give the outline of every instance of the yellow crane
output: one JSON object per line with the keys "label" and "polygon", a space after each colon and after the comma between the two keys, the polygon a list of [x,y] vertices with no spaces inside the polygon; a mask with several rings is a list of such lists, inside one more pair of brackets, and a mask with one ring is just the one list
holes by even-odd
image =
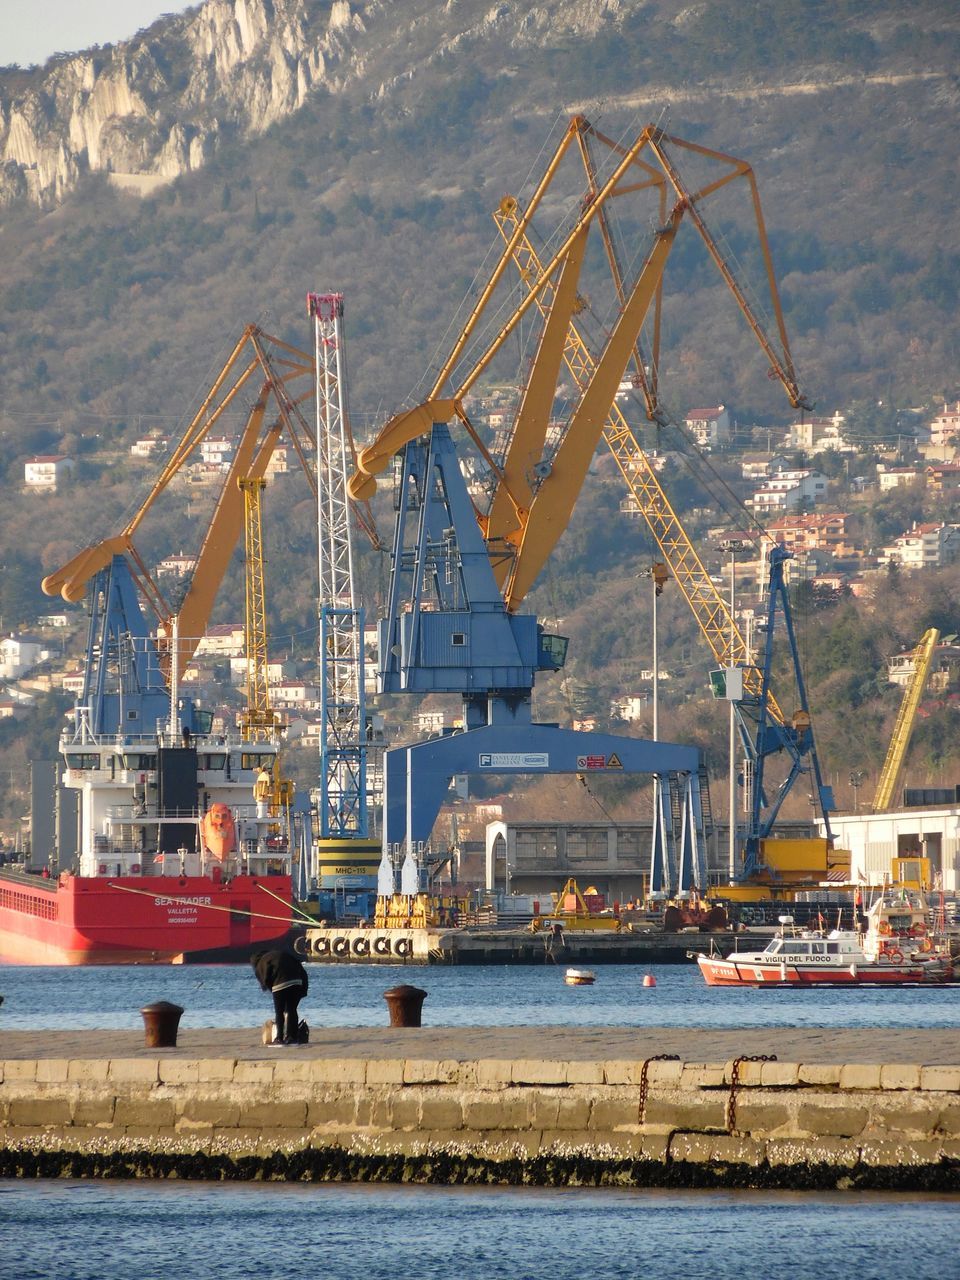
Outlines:
{"label": "yellow crane", "polygon": [[881,813],[889,810],[902,774],[914,727],[918,708],[931,671],[935,651],[940,638],[940,631],[931,627],[922,636],[914,652],[914,664],[912,673],[906,686],[879,779],[872,807],[874,813]]}
{"label": "yellow crane", "polygon": [[[350,490],[354,497],[368,497],[393,454],[437,421],[459,420],[496,476],[488,509],[476,512],[508,610],[517,610],[564,532],[600,439],[605,442],[717,660],[724,667],[746,662],[746,642],[677,516],[633,430],[615,401],[625,371],[643,396],[649,422],[664,423],[657,383],[664,273],[682,220],[694,225],[793,407],[803,410],[811,407],[799,388],[790,351],[755,176],[746,162],[667,134],[651,123],[627,145],[612,141],[580,115],[574,116],[526,205],[507,195],[493,214],[503,241],[502,251],[424,402],[393,417],[361,456]],[[464,399],[531,310],[543,325],[501,461],[492,457],[469,418]],[[777,336],[773,340],[735,277],[705,221],[701,205],[737,179],[747,183]],[[630,287],[617,250],[611,220],[614,201],[646,191],[656,194],[656,217],[649,250]],[[580,329],[587,308],[581,284],[589,234],[597,227],[612,284],[615,318],[596,357]],[[549,248],[540,254],[533,243],[534,214],[556,194],[552,189],[567,155],[579,155],[585,187],[573,225],[543,241]],[[554,447],[548,447],[552,411],[562,370],[572,377],[580,396]],[[722,170],[695,188],[684,182],[670,152],[679,149]],[[494,294],[511,265],[519,276],[524,297],[505,317],[493,305]],[[654,334],[649,359],[640,345],[640,330],[649,316]],[[760,674],[748,666],[744,674],[747,692],[760,696]],[[768,699],[770,715],[781,722],[784,716],[773,699]],[[471,359],[467,353],[479,344],[479,354]]]}
{"label": "yellow crane", "polygon": [[[316,439],[300,407],[315,395],[313,357],[252,324],[246,326],[146,497],[120,533],[87,547],[42,581],[43,592],[76,602],[82,599],[90,582],[118,553],[127,557],[141,592],[156,614],[165,674],[169,676],[170,642],[176,621],[180,670],[190,661],[206,629],[213,604],[244,527],[246,500],[242,482],[262,480],[278,443],[284,441],[293,449],[315,498],[317,489],[311,457],[316,451]],[[226,477],[203,537],[189,585],[178,611],[171,608],[137,548],[134,537],[169,485],[198,455],[202,442],[235,411],[241,409],[252,388],[254,395],[244,414],[244,419]],[[353,507],[359,524],[377,545],[375,527],[366,503]]]}

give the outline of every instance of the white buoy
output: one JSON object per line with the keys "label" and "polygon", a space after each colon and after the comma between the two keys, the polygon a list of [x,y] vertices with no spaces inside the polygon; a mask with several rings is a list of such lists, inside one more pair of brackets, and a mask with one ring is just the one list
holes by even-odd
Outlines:
{"label": "white buoy", "polygon": [[568,968],[565,973],[564,980],[567,985],[592,985],[595,981],[595,975],[593,971],[585,969]]}

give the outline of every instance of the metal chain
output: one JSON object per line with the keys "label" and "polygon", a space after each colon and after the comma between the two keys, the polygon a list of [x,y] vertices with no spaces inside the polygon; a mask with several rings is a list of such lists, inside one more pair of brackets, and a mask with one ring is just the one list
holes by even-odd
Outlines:
{"label": "metal chain", "polygon": [[732,1064],[730,1093],[727,1105],[727,1131],[731,1134],[736,1132],[737,1091],[739,1084],[740,1065],[745,1062],[770,1062],[777,1061],[777,1054],[769,1055],[744,1055],[735,1059]]}
{"label": "metal chain", "polygon": [[679,1061],[679,1055],[673,1054],[660,1054],[646,1059],[642,1065],[639,1089],[639,1124],[644,1123],[648,1089],[648,1069],[651,1062],[664,1061]]}

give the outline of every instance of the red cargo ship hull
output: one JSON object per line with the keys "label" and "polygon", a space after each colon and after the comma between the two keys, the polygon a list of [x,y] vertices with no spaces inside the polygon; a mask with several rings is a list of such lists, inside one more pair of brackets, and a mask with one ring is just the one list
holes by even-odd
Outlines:
{"label": "red cargo ship hull", "polygon": [[0,961],[30,965],[143,964],[243,958],[254,945],[280,942],[290,931],[291,876],[235,876],[227,883],[204,876],[162,877],[77,877],[65,872],[58,881],[46,881],[31,875],[0,875]]}

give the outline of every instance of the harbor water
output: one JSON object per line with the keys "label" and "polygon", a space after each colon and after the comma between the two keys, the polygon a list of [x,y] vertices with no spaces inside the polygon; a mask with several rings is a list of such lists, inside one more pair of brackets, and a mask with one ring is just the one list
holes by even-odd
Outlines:
{"label": "harbor water", "polygon": [[812,1280],[866,1280],[903,1274],[913,1280],[941,1280],[956,1274],[958,1199],[938,1196],[737,1193],[391,1187],[49,1182],[16,1183],[0,1181],[0,1280],[127,1280],[134,1275],[153,1280],[240,1280],[311,1275],[390,1280],[407,1276],[423,1280],[588,1280],[650,1276],[662,1280],[737,1280],[757,1276]]}
{"label": "harbor water", "polygon": [[[565,986],[562,966],[491,966],[410,968],[401,966],[328,965],[310,967],[310,992],[300,1009],[312,1026],[367,1027],[386,1025],[384,991],[400,982],[413,983],[429,992],[422,1012],[425,1026],[573,1026],[745,1028],[955,1027],[960,1015],[960,987],[881,989],[766,990],[707,988],[695,965],[645,967],[622,965],[599,966],[592,987]],[[58,968],[0,966],[0,1030],[30,1030],[141,1029],[140,1008],[153,1001],[168,1000],[183,1006],[182,1028],[242,1028],[260,1025],[272,1008],[247,965],[224,966],[126,966]],[[657,979],[654,987],[642,985],[648,973]]]}

